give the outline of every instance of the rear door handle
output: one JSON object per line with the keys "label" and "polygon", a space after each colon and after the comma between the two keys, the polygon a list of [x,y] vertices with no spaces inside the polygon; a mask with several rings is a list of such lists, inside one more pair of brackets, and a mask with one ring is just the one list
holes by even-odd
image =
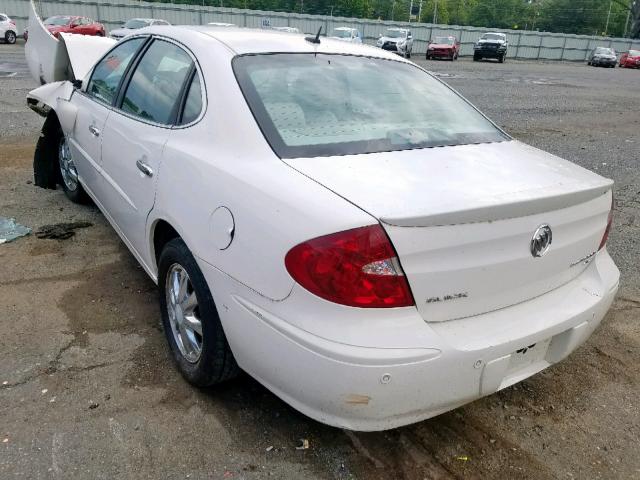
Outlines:
{"label": "rear door handle", "polygon": [[136,161],[136,165],[139,170],[145,175],[149,177],[153,177],[153,170],[142,160],[140,159]]}
{"label": "rear door handle", "polygon": [[88,128],[90,133],[95,137],[98,137],[100,134],[100,130],[96,127],[94,125],[90,125]]}

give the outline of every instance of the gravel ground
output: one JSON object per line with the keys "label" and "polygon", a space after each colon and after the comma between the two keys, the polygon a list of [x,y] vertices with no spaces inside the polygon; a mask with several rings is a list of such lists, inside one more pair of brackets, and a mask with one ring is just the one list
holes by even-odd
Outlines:
{"label": "gravel ground", "polygon": [[[615,226],[608,246],[622,273],[622,286],[614,306],[592,338],[566,361],[499,393],[419,424],[381,433],[352,433],[328,427],[305,418],[246,376],[216,389],[196,390],[185,383],[172,366],[160,327],[155,288],[97,210],[91,207],[79,207],[66,201],[62,192],[33,188],[30,165],[41,119],[25,107],[24,94],[35,86],[27,74],[21,44],[0,46],[0,213],[34,228],[58,222],[83,221],[93,223],[67,240],[43,240],[31,235],[0,247],[0,456],[0,478],[265,478],[413,479],[450,478],[636,478],[640,479],[640,354],[638,241],[640,186],[637,152],[640,145],[640,72],[556,63],[420,62],[466,96],[516,138],[569,159],[616,180]],[[309,439],[309,450],[296,450],[299,439]]]}

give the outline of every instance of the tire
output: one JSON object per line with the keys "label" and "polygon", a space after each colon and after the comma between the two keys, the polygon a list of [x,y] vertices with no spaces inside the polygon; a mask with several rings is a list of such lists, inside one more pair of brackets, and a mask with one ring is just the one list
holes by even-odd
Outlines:
{"label": "tire", "polygon": [[79,181],[77,171],[71,155],[68,139],[63,133],[59,125],[54,134],[55,137],[56,159],[58,178],[58,182],[62,187],[64,192],[68,199],[77,204],[85,204],[89,203],[89,198]]}
{"label": "tire", "polygon": [[407,59],[411,58],[411,50],[408,50],[407,53],[406,57]]}
{"label": "tire", "polygon": [[[161,253],[158,264],[159,268],[158,281],[161,311],[164,330],[174,360],[180,372],[188,382],[199,387],[211,386],[233,378],[239,373],[239,368],[234,358],[226,338],[212,295],[204,277],[188,247],[179,237],[167,242]],[[181,272],[186,273],[184,296],[182,302],[172,301],[172,286],[176,278],[185,278]],[[190,316],[200,322],[201,335],[189,326],[196,324],[187,322],[183,311],[191,311]],[[184,298],[192,298],[195,294],[196,306],[181,306],[190,304]],[[174,304],[181,307],[178,311]]]}
{"label": "tire", "polygon": [[500,63],[504,63],[505,62],[506,54],[501,55],[498,59],[499,64]]}
{"label": "tire", "polygon": [[5,42],[9,44],[15,44],[16,42],[16,36],[15,32],[11,31],[7,31],[5,34]]}
{"label": "tire", "polygon": [[425,56],[426,60],[430,60],[431,58],[427,53]]}
{"label": "tire", "polygon": [[474,54],[473,59],[473,61],[479,61],[482,57],[478,55]]}
{"label": "tire", "polygon": [[[62,131],[56,115],[52,113],[47,118],[44,125],[34,153],[34,185],[44,188],[55,189],[57,184],[61,185],[65,194],[72,202],[82,204],[90,203],[90,199],[77,179],[77,171],[73,163],[67,141]],[[65,149],[66,160],[61,158]]]}

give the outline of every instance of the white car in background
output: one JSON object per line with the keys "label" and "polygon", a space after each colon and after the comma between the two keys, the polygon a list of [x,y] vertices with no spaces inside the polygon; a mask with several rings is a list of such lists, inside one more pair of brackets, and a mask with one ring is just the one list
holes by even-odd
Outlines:
{"label": "white car in background", "polygon": [[334,28],[330,37],[329,38],[337,39],[343,41],[351,43],[360,44],[362,43],[362,39],[359,30],[354,28],[344,27],[338,27]]}
{"label": "white car in background", "polygon": [[15,21],[13,20],[7,15],[3,13],[0,13],[0,39],[9,44],[15,44],[18,34],[18,30]]}
{"label": "white car in background", "polygon": [[62,34],[60,43],[52,41],[32,13],[26,56],[34,78],[50,82],[27,95],[30,107],[47,117],[33,158],[37,186],[53,188],[60,184],[71,201],[93,200],[158,287],[164,331],[178,370],[194,385],[209,386],[233,377],[240,367],[296,409],[323,423],[355,430],[384,430],[429,418],[520,381],[565,358],[591,335],[609,308],[617,290],[619,273],[606,249],[612,209],[612,180],[512,139],[453,90],[421,68],[385,50],[323,38],[295,36],[267,30],[200,27],[152,27],[119,42]]}
{"label": "white car in background", "polygon": [[127,21],[121,28],[112,30],[108,33],[113,38],[119,40],[132,33],[139,29],[151,26],[158,25],[170,25],[170,23],[165,20],[160,19],[144,18],[134,18]]}
{"label": "white car in background", "polygon": [[206,24],[210,26],[223,27],[236,27],[237,25],[232,23],[218,22],[210,22]]}
{"label": "white car in background", "polygon": [[411,30],[402,28],[388,28],[384,34],[380,35],[376,43],[376,46],[385,50],[395,52],[407,58],[411,58],[412,49],[414,40]]}

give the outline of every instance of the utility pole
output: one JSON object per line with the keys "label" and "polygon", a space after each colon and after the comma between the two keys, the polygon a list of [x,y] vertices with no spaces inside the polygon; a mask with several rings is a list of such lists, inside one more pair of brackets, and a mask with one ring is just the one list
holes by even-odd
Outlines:
{"label": "utility pole", "polygon": [[630,0],[629,2],[629,6],[627,12],[627,17],[625,23],[625,27],[623,37],[626,37],[628,32],[629,23],[631,11],[633,6],[633,0]]}
{"label": "utility pole", "polygon": [[418,22],[421,22],[422,20],[422,10],[423,0],[420,0],[419,5],[418,18]]}
{"label": "utility pole", "polygon": [[413,0],[411,0],[410,4],[409,17],[409,23],[411,22],[411,18],[413,13]]}
{"label": "utility pole", "polygon": [[393,0],[391,14],[391,21],[394,21],[394,11],[396,3],[395,0]]}
{"label": "utility pole", "polygon": [[608,30],[609,22],[610,18],[612,5],[613,1],[611,0],[610,0],[610,4],[606,21],[605,29],[604,34],[606,37]]}
{"label": "utility pole", "polygon": [[434,0],[434,11],[433,16],[432,23],[435,24],[437,23],[437,19],[438,11],[437,13],[438,4],[438,0]]}

